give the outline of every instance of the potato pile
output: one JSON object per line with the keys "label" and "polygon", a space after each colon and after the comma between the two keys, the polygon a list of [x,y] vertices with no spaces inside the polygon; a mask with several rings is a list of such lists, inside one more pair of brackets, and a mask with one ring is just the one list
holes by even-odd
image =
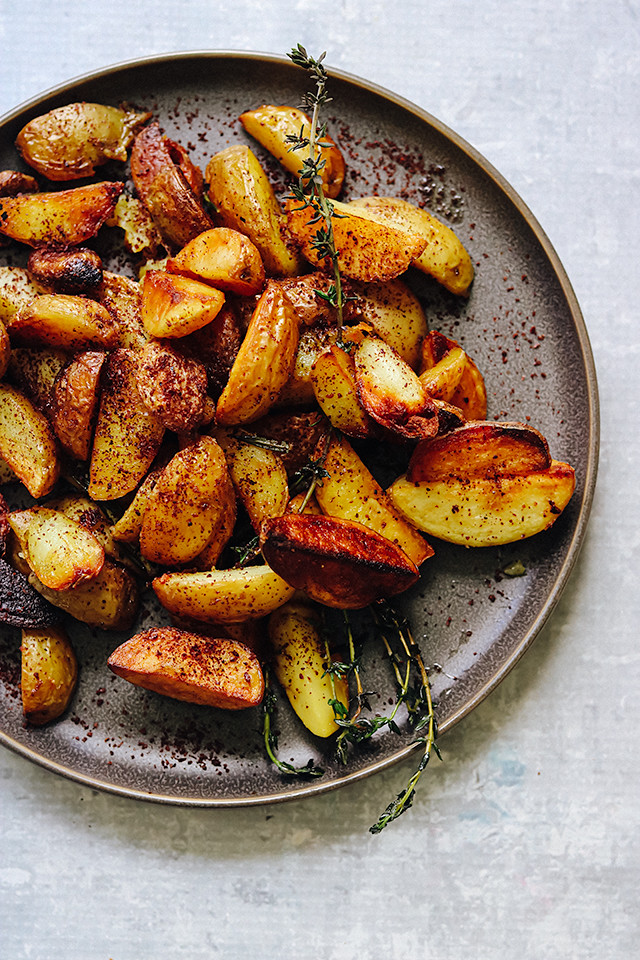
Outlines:
{"label": "potato pile", "polygon": [[[108,666],[130,682],[178,699],[235,710],[257,705],[265,692],[261,662],[269,660],[303,723],[317,736],[328,737],[337,730],[331,697],[349,703],[345,679],[327,682],[327,650],[321,629],[321,606],[357,610],[415,585],[421,564],[435,553],[423,534],[469,546],[497,545],[535,534],[553,524],[573,494],[573,468],[552,460],[544,437],[525,424],[488,422],[483,374],[459,344],[428,327],[420,302],[402,278],[408,269],[424,271],[458,296],[467,296],[474,276],[469,254],[448,226],[402,199],[375,196],[339,201],[346,165],[337,144],[323,137],[324,189],[334,206],[334,228],[340,271],[348,296],[343,326],[326,296],[333,278],[313,239],[319,227],[314,209],[290,198],[281,205],[258,159],[246,143],[235,143],[210,158],[203,175],[182,145],[165,136],[150,114],[96,104],[74,103],[29,121],[15,141],[22,158],[42,177],[55,182],[91,177],[106,160],[129,161],[133,190],[111,180],[41,191],[36,178],[18,171],[0,172],[0,238],[30,248],[26,267],[0,267],[0,468],[3,482],[20,481],[34,500],[28,509],[0,508],[0,619],[22,628],[23,711],[32,723],[45,723],[64,712],[73,691],[78,668],[64,625],[65,615],[104,630],[132,630],[147,581],[174,623],[140,632],[113,651]],[[244,129],[296,176],[301,162],[285,139],[307,128],[309,120],[293,107],[265,105],[239,117]],[[121,229],[125,247],[142,261],[140,282],[107,271],[90,242],[104,226]],[[363,449],[406,448],[407,471],[385,491],[375,478]],[[69,485],[86,475],[86,495]]]}

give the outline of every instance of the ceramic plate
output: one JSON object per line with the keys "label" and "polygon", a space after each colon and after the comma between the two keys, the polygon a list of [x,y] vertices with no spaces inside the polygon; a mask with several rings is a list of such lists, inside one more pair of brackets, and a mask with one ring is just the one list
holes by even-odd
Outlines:
{"label": "ceramic plate", "polygon": [[[477,267],[470,299],[454,298],[424,276],[409,277],[433,327],[461,342],[483,371],[487,384],[490,420],[529,420],[548,438],[553,456],[576,466],[577,490],[569,506],[550,531],[510,546],[469,550],[435,542],[436,556],[427,562],[419,585],[401,598],[403,606],[430,670],[441,734],[456,723],[492,691],[522,655],[549,616],[569,576],[583,538],[595,482],[598,440],[597,387],[588,338],[571,286],[544,232],[512,188],[473,148],[429,114],[388,91],[348,75],[333,72],[327,118],[348,162],[345,198],[374,193],[400,196],[422,205],[450,223],[467,246]],[[72,631],[82,671],[78,688],[65,719],[41,730],[23,724],[19,691],[19,631],[4,627],[0,648],[0,737],[5,744],[53,771],[118,794],[170,803],[209,806],[256,804],[322,792],[389,766],[410,752],[411,732],[379,735],[366,749],[354,752],[347,767],[334,760],[331,745],[308,736],[283,702],[278,709],[280,757],[302,765],[312,757],[326,772],[314,781],[286,780],[265,760],[261,738],[260,710],[232,714],[173,701],[136,688],[111,675],[104,664],[110,652],[125,637],[73,626]],[[250,142],[237,121],[238,113],[266,102],[298,105],[307,82],[303,73],[284,59],[263,55],[228,53],[189,53],[141,60],[112,67],[72,81],[31,101],[4,118],[0,127],[0,168],[16,168],[15,136],[27,120],[56,106],[78,100],[131,104],[154,113],[166,133],[186,146],[202,168],[211,155],[231,143]],[[365,664],[366,687],[380,695],[371,699],[373,708],[386,712],[395,687],[376,643],[370,643]],[[133,275],[135,267],[106,239],[99,242],[108,267]],[[279,190],[285,181],[277,165],[252,143]],[[520,560],[526,573],[509,578],[503,570]],[[143,603],[142,623],[151,623],[158,615]],[[121,180],[122,168],[115,163],[103,175]],[[10,249],[2,262],[24,262]]]}

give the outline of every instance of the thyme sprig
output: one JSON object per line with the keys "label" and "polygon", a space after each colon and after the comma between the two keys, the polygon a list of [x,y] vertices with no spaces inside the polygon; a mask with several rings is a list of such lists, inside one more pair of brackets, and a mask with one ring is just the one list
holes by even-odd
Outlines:
{"label": "thyme sprig", "polygon": [[327,90],[328,77],[323,63],[326,53],[322,53],[317,59],[310,56],[302,45],[298,44],[288,55],[294,64],[306,70],[315,84],[315,90],[305,93],[302,106],[312,113],[309,134],[305,135],[303,126],[298,135],[290,135],[286,138],[292,151],[309,151],[304,159],[298,175],[298,182],[291,187],[291,197],[300,203],[299,210],[311,207],[314,212],[309,223],[319,225],[311,244],[321,261],[329,261],[333,275],[333,282],[326,291],[315,291],[336,310],[338,322],[338,344],[342,342],[343,312],[346,300],[343,288],[333,227],[333,218],[340,215],[335,213],[334,206],[324,193],[322,174],[326,162],[322,155],[322,140],[326,133],[326,124],[319,125],[319,109],[330,101]]}
{"label": "thyme sprig", "polygon": [[315,765],[311,758],[305,766],[297,767],[285,761],[280,760],[277,755],[278,739],[273,724],[277,703],[277,698],[271,686],[269,669],[265,667],[264,672],[265,691],[262,703],[263,725],[263,735],[266,753],[270,760],[280,772],[286,776],[295,776],[316,778],[322,776],[324,771]]}

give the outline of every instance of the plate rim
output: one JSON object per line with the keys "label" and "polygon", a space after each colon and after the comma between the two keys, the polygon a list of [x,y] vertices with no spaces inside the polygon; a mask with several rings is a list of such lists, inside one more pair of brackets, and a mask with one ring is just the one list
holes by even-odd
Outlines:
{"label": "plate rim", "polygon": [[[419,105],[379,84],[326,64],[328,75],[399,106],[427,124],[452,143],[491,179],[521,215],[539,243],[556,277],[572,318],[584,367],[588,415],[588,449],[583,496],[565,558],[541,609],[513,652],[464,705],[443,722],[439,731],[440,737],[474,710],[509,674],[529,648],[552,614],[570,578],[584,543],[595,492],[598,468],[600,437],[600,409],[596,367],[587,327],[570,279],[552,243],[530,208],[515,189],[484,155],[454,130]],[[415,752],[417,744],[408,743],[389,756],[326,782],[316,781],[290,789],[267,794],[217,797],[175,796],[112,783],[97,776],[76,771],[41,754],[29,746],[16,740],[0,728],[0,743],[46,770],[60,775],[83,786],[128,798],[176,806],[222,808],[259,806],[323,794],[373,775],[395,765]],[[240,50],[204,50],[195,49],[155,54],[123,60],[86,72],[43,90],[0,116],[1,128],[51,97],[58,96],[84,83],[104,79],[113,74],[179,60],[224,59],[265,62],[296,69],[287,57],[267,52]]]}

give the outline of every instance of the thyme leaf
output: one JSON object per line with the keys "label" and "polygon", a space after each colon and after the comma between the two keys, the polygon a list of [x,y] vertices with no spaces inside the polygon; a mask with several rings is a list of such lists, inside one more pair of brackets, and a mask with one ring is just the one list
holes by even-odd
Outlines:
{"label": "thyme leaf", "polygon": [[273,725],[277,703],[277,698],[271,686],[269,668],[265,668],[264,672],[265,690],[262,703],[263,725],[263,738],[267,757],[283,775],[316,778],[321,776],[325,773],[321,768],[317,767],[312,758],[305,766],[297,767],[285,761],[280,760],[277,755],[278,741]]}

